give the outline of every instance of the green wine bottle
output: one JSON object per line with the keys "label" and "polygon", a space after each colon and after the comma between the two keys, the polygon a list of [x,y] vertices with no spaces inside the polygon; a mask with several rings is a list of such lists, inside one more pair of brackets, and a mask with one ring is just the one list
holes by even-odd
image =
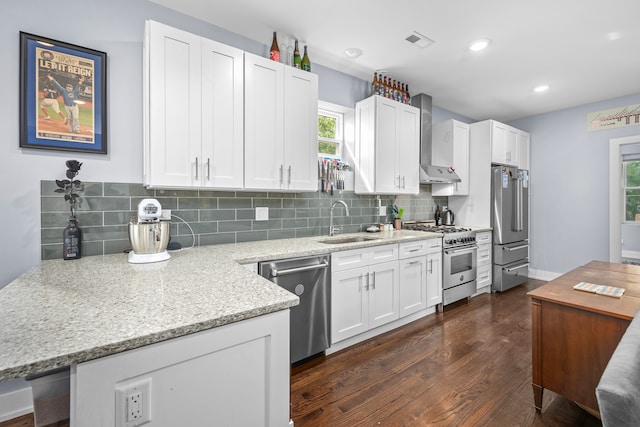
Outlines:
{"label": "green wine bottle", "polygon": [[301,66],[302,70],[309,71],[311,70],[311,65],[307,52],[307,47],[305,44],[304,49],[304,53],[303,57],[301,61]]}
{"label": "green wine bottle", "polygon": [[296,39],[295,44],[295,45],[293,57],[293,66],[296,68],[300,69],[301,67],[301,59],[299,50],[298,46],[298,42]]}

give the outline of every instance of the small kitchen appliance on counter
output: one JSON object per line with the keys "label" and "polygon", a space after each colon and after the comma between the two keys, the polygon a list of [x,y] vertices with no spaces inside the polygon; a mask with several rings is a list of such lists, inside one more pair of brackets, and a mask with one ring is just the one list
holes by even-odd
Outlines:
{"label": "small kitchen appliance on counter", "polygon": [[167,260],[171,258],[170,254],[166,251],[170,233],[170,221],[161,221],[162,212],[162,208],[159,202],[155,199],[143,199],[138,205],[138,223],[130,222],[128,226],[129,238],[132,248],[128,258],[128,263],[138,264],[158,262]]}

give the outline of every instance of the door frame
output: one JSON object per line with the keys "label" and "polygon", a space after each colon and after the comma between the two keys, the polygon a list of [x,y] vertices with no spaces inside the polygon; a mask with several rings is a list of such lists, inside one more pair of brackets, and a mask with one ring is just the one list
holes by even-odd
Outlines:
{"label": "door frame", "polygon": [[609,251],[609,262],[621,262],[622,258],[621,239],[622,212],[621,208],[622,196],[622,181],[621,164],[620,147],[627,144],[640,143],[640,135],[617,138],[613,138],[609,140],[609,173],[610,177],[609,198],[609,204],[610,208],[609,217],[610,236]]}

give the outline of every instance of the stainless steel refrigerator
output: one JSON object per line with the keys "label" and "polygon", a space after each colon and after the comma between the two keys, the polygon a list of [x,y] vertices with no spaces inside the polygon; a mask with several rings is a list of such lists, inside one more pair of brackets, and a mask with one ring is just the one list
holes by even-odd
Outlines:
{"label": "stainless steel refrigerator", "polygon": [[529,186],[528,171],[506,166],[492,166],[492,207],[491,216],[493,232],[493,290],[502,292],[527,281],[529,268],[528,256],[529,252],[528,235],[528,192]]}

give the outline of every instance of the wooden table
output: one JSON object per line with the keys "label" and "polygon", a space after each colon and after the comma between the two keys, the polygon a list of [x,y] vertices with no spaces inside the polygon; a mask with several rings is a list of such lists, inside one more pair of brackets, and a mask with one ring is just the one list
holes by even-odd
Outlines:
{"label": "wooden table", "polygon": [[[567,273],[528,293],[532,300],[532,383],[536,410],[540,413],[542,406],[543,390],[547,389],[564,396],[589,409],[598,412],[595,389],[612,354],[629,324],[640,308],[640,266],[613,263],[598,261],[593,261]],[[574,290],[573,286],[581,281],[624,288],[626,292],[620,299]]]}

